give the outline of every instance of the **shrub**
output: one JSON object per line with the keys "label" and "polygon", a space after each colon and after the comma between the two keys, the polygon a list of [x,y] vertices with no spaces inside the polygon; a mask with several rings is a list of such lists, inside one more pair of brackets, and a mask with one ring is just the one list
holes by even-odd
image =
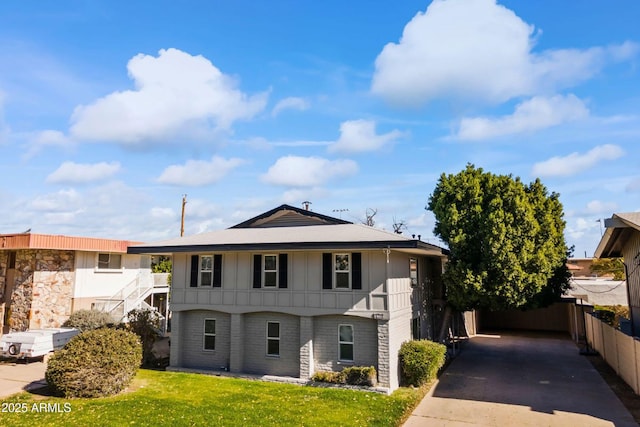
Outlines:
{"label": "shrub", "polygon": [[68,320],[63,323],[63,327],[72,327],[84,332],[114,325],[114,320],[108,313],[100,311],[83,309],[72,313]]}
{"label": "shrub", "polygon": [[376,371],[373,366],[365,367],[354,366],[346,368],[339,372],[329,371],[318,371],[312,376],[312,380],[318,382],[324,382],[338,384],[343,384],[367,386],[374,386],[376,383]]}
{"label": "shrub", "polygon": [[616,313],[608,307],[599,306],[595,306],[594,312],[595,316],[604,322],[612,326],[615,326],[616,320]]}
{"label": "shrub", "polygon": [[49,359],[45,375],[46,380],[54,394],[64,397],[99,397],[117,394],[130,384],[141,362],[142,352],[140,341],[136,335],[127,331],[104,328],[82,333],[74,337],[63,349],[58,351]]}
{"label": "shrub", "polygon": [[345,368],[342,372],[345,376],[346,383],[352,385],[374,386],[376,383],[376,378],[377,374],[375,369],[373,366],[365,367],[353,366],[355,367],[351,367]]}
{"label": "shrub", "polygon": [[419,386],[429,381],[435,377],[439,369],[444,365],[446,353],[446,347],[445,345],[426,340],[415,340],[403,343],[399,353],[401,369],[401,380],[404,385],[408,385]]}
{"label": "shrub", "polygon": [[316,371],[312,377],[312,381],[321,382],[333,383],[337,384],[344,383],[344,375],[342,372],[326,371]]}
{"label": "shrub", "polygon": [[157,311],[145,309],[134,309],[127,314],[128,320],[127,329],[136,334],[141,340],[143,352],[143,356],[142,365],[150,367],[155,366],[157,361],[152,352],[153,346],[155,342],[159,337],[159,331],[160,317]]}

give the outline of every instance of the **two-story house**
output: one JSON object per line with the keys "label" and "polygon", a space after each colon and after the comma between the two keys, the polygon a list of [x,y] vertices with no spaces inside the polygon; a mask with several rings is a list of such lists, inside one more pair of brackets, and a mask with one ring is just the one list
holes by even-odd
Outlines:
{"label": "two-story house", "polygon": [[227,229],[165,241],[129,247],[128,252],[134,254],[171,254],[173,259],[171,300],[172,326],[170,363],[172,367],[206,369],[294,377],[309,379],[318,370],[338,371],[347,366],[375,366],[379,385],[393,390],[399,386],[398,352],[402,343],[426,333],[432,321],[425,315],[428,308],[424,303],[431,284],[439,282],[446,251],[441,248],[418,240],[286,205],[282,206]]}

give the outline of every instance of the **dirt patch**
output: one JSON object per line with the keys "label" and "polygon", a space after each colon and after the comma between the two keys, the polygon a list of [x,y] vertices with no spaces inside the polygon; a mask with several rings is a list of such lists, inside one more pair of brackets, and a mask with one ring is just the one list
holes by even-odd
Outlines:
{"label": "dirt patch", "polygon": [[598,355],[586,355],[585,357],[589,360],[593,367],[599,372],[601,376],[607,383],[611,389],[631,414],[636,422],[640,424],[640,396],[636,394],[630,386],[626,384],[606,362]]}

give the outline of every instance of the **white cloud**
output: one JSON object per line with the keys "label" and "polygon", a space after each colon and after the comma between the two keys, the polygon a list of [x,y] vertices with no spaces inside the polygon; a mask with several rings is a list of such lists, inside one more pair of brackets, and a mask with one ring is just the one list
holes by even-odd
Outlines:
{"label": "white cloud", "polygon": [[533,26],[526,23],[512,11],[492,0],[434,0],[425,11],[418,14],[405,26],[400,43],[388,43],[377,57],[371,91],[392,103],[405,106],[419,106],[433,99],[448,96],[497,103],[519,96],[530,95],[572,86],[592,77],[609,61],[625,60],[637,54],[638,45],[630,42],[603,48],[551,50],[536,53],[532,52],[537,35]]}
{"label": "white cloud", "polygon": [[352,175],[356,173],[358,169],[357,165],[354,161],[346,159],[341,159],[332,161],[324,158],[316,157],[285,156],[278,159],[262,177],[263,181],[270,184],[294,187],[314,187],[319,186],[333,179]]}
{"label": "white cloud", "polygon": [[461,120],[457,137],[466,140],[480,140],[495,137],[539,130],[588,117],[589,111],[582,101],[573,94],[565,96],[558,95],[551,97],[536,96],[517,105],[513,114],[495,119],[479,117],[475,118],[465,118]]}
{"label": "white cloud", "polygon": [[0,146],[8,141],[10,130],[4,119],[4,108],[5,96],[4,92],[0,89]]}
{"label": "white cloud", "polygon": [[273,117],[277,116],[279,114],[284,110],[291,109],[296,110],[303,111],[309,108],[309,102],[303,98],[297,97],[289,97],[281,100],[275,105],[271,113]]}
{"label": "white cloud", "polygon": [[328,147],[329,152],[344,152],[349,153],[371,151],[377,150],[388,144],[392,143],[404,135],[402,131],[396,130],[380,135],[376,134],[375,122],[371,120],[353,120],[341,123],[340,128],[340,135],[339,139]]}
{"label": "white cloud", "polygon": [[157,180],[160,183],[173,185],[190,186],[201,186],[217,182],[232,170],[242,164],[243,160],[237,158],[225,159],[218,156],[214,156],[211,161],[189,160],[183,165],[171,165],[164,170]]}
{"label": "white cloud", "polygon": [[563,157],[557,156],[542,162],[536,163],[533,167],[532,174],[536,176],[570,176],[581,172],[594,166],[599,162],[605,160],[614,160],[621,157],[624,153],[621,147],[611,144],[604,144],[606,145],[597,146],[584,154],[580,154],[575,152]]}
{"label": "white cloud", "polygon": [[605,202],[598,200],[593,200],[588,202],[585,209],[584,213],[588,215],[605,214],[610,215],[618,209],[618,205],[613,202]]}
{"label": "white cloud", "polygon": [[78,206],[81,203],[82,199],[81,195],[74,189],[64,189],[57,192],[38,196],[33,199],[30,204],[32,209],[39,212],[59,212],[68,210]]}
{"label": "white cloud", "polygon": [[80,164],[72,162],[64,162],[61,166],[46,178],[46,183],[61,184],[82,183],[99,181],[111,177],[120,171],[120,164],[117,162],[110,162],[112,163],[103,162],[92,164]]}
{"label": "white cloud", "polygon": [[640,190],[640,178],[636,179],[634,179],[629,182],[628,183],[624,189],[628,192],[639,192]]}
{"label": "white cloud", "polygon": [[310,188],[298,188],[290,189],[284,192],[281,199],[283,203],[289,204],[295,206],[301,206],[302,201],[314,200],[318,200],[327,197],[328,191],[320,187],[312,187]]}
{"label": "white cloud", "polygon": [[182,139],[194,132],[200,133],[229,128],[235,120],[250,119],[266,107],[267,93],[249,96],[238,90],[236,82],[230,77],[224,74],[207,59],[199,55],[194,56],[176,49],[160,50],[158,57],[140,54],[132,58],[127,65],[129,74],[137,89],[111,93],[89,105],[77,107],[72,116],[70,134],[77,140],[116,142],[126,144],[138,144],[148,141],[163,141],[179,135]]}
{"label": "white cloud", "polygon": [[177,212],[170,208],[156,207],[152,207],[149,212],[152,217],[156,219],[167,220],[174,220],[177,216]]}

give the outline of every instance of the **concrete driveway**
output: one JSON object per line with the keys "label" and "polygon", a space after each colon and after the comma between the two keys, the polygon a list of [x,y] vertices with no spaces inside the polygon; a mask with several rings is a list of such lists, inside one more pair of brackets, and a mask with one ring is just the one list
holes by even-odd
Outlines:
{"label": "concrete driveway", "polygon": [[580,355],[577,347],[571,340],[552,336],[480,335],[471,339],[441,377],[438,383],[422,401],[405,424],[406,427],[422,426],[637,426],[633,418],[587,359]]}
{"label": "concrete driveway", "polygon": [[15,363],[2,361],[0,364],[0,399],[4,399],[8,396],[27,390],[33,390],[47,385],[44,379],[46,367],[46,363],[39,361],[34,361],[27,364],[22,361]]}

